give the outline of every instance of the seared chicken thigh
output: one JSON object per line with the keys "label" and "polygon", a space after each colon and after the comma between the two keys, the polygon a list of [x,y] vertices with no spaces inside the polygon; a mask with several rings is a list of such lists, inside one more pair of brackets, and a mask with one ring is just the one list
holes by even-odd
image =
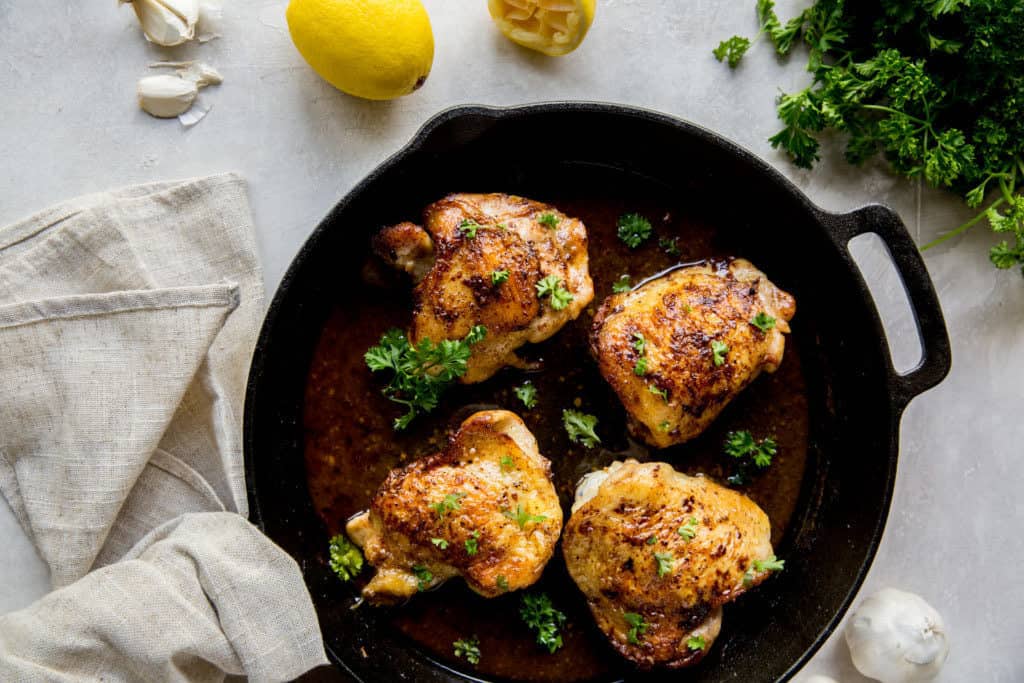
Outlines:
{"label": "seared chicken thigh", "polygon": [[408,334],[411,344],[424,340],[463,339],[475,324],[487,326],[486,338],[475,346],[462,382],[473,383],[485,380],[506,365],[522,365],[514,351],[525,343],[541,342],[556,333],[565,323],[576,318],[593,298],[593,286],[588,270],[587,233],[583,224],[550,206],[524,198],[503,194],[453,194],[425,208],[423,228],[407,222],[383,229],[374,239],[374,250],[384,261],[411,274],[416,284],[414,291],[414,317]]}
{"label": "seared chicken thigh", "polygon": [[590,345],[601,372],[617,394],[629,415],[629,431],[652,446],[665,447],[686,441],[700,434],[733,398],[763,371],[774,372],[782,361],[788,324],[795,312],[794,298],[774,285],[746,259],[735,260],[682,267],[632,290],[608,297],[598,311],[592,325]]}
{"label": "seared chicken thigh", "polygon": [[586,476],[579,485],[573,511],[564,531],[563,549],[569,573],[584,594],[600,629],[618,652],[644,669],[660,665],[671,668],[693,665],[705,655],[720,630],[723,606],[769,576],[773,558],[768,517],[757,505],[743,495],[700,477],[686,476],[664,463],[644,463],[628,459]]}
{"label": "seared chicken thigh", "polygon": [[362,547],[367,562],[376,568],[376,573],[363,590],[363,596],[374,603],[396,603],[460,574],[472,590],[488,598],[529,586],[538,580],[555,547],[562,525],[562,511],[551,479],[550,462],[539,453],[536,440],[519,417],[508,411],[494,410],[475,413],[465,420],[444,450],[392,471],[378,490],[368,511],[350,519],[346,530],[353,542]]}

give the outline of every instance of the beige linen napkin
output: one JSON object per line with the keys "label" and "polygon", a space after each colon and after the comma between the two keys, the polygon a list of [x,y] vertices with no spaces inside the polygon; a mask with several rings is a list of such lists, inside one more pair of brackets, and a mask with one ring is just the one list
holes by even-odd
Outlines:
{"label": "beige linen napkin", "polygon": [[95,680],[219,680],[225,671],[270,681],[292,677],[325,660],[316,618],[296,564],[243,519],[247,512],[240,432],[246,374],[264,303],[250,214],[243,181],[236,175],[145,185],[82,197],[0,230],[0,491],[49,567],[54,587],[66,587],[22,612],[0,618],[0,680],[37,680],[25,663],[46,667],[43,679]]}

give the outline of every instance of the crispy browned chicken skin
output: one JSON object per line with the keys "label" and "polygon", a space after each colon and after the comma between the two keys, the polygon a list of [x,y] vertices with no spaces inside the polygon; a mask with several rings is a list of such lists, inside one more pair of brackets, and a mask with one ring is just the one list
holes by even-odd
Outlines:
{"label": "crispy browned chicken skin", "polygon": [[[672,668],[694,665],[705,655],[720,630],[723,606],[766,578],[770,572],[755,569],[754,562],[772,557],[769,519],[749,498],[702,477],[686,476],[664,463],[644,463],[629,459],[584,477],[578,488],[572,514],[564,530],[563,550],[570,575],[584,594],[598,625],[618,652],[642,668],[661,666]],[[634,617],[641,617],[646,627],[630,634]]]}
{"label": "crispy browned chicken skin", "polygon": [[562,527],[562,511],[551,479],[550,462],[538,452],[536,440],[519,417],[506,410],[479,411],[465,420],[444,450],[391,472],[374,497],[369,511],[350,519],[346,531],[377,572],[363,590],[363,596],[375,603],[395,603],[460,574],[474,591],[488,598],[529,586],[537,581],[553,553]]}
{"label": "crispy browned chicken skin", "polygon": [[[617,394],[629,415],[629,431],[652,446],[665,447],[686,441],[700,434],[733,398],[763,371],[775,372],[782,360],[789,320],[795,315],[795,299],[771,283],[761,271],[742,258],[730,261],[710,262],[674,270],[633,290],[608,297],[598,311],[592,325],[590,345],[601,372]],[[774,327],[763,331],[751,322],[759,312],[775,318]],[[715,346],[721,344],[728,346],[720,365],[715,365]]]}
{"label": "crispy browned chicken skin", "polygon": [[[522,365],[514,351],[525,343],[541,342],[556,333],[565,323],[576,318],[593,298],[593,285],[588,271],[587,234],[583,224],[546,204],[507,194],[452,194],[424,209],[424,227],[407,222],[383,229],[374,240],[374,251],[388,263],[411,274],[417,284],[414,290],[414,317],[408,334],[413,345],[425,338],[435,341],[464,338],[475,324],[487,326],[487,337],[475,346],[462,382],[473,383],[485,380],[506,365]],[[539,298],[535,285],[548,275],[558,278],[573,297],[564,308],[556,309],[550,296]],[[508,270],[508,279],[495,285],[492,274]],[[475,232],[461,228],[465,220],[476,224]]]}

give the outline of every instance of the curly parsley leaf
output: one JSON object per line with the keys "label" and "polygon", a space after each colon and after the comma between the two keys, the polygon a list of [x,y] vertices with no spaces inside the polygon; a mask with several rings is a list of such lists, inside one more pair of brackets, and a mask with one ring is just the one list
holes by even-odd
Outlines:
{"label": "curly parsley leaf", "polygon": [[747,429],[728,432],[724,446],[724,452],[734,458],[741,459],[749,458],[752,463],[758,467],[765,468],[771,464],[772,458],[777,452],[777,444],[771,437],[762,438],[759,443]]}
{"label": "curly parsley leaf", "polygon": [[423,565],[416,564],[412,566],[412,571],[417,580],[417,589],[422,592],[428,589],[434,578],[434,575]]}
{"label": "curly parsley leaf", "polygon": [[750,324],[757,328],[762,332],[766,333],[770,329],[774,328],[776,324],[776,319],[765,312],[761,311],[754,316],[750,321]]}
{"label": "curly parsley leaf", "polygon": [[531,409],[536,406],[537,388],[530,382],[528,381],[514,389],[515,394],[527,409]]}
{"label": "curly parsley leaf", "polygon": [[563,646],[563,641],[559,631],[566,621],[566,615],[554,607],[549,597],[546,593],[523,595],[520,611],[520,616],[529,628],[536,632],[536,642],[547,649],[549,653],[553,653]]}
{"label": "curly parsley leaf", "polygon": [[697,635],[688,637],[686,642],[687,648],[694,651],[703,651],[706,647],[706,641],[702,636]]}
{"label": "curly parsley leaf", "polygon": [[430,504],[430,508],[434,510],[438,516],[438,519],[441,520],[449,513],[461,508],[461,499],[468,495],[463,492],[456,492],[454,493],[446,494],[443,499],[435,503]]}
{"label": "curly parsley leaf", "polygon": [[628,274],[622,274],[616,282],[613,283],[612,288],[613,293],[624,293],[630,291],[632,288],[631,279]]}
{"label": "curly parsley leaf", "polygon": [[410,344],[405,333],[396,328],[386,331],[377,345],[367,350],[363,357],[371,372],[391,372],[391,379],[382,392],[388,399],[406,407],[407,412],[394,421],[394,429],[404,430],[417,415],[428,413],[436,408],[445,389],[466,373],[472,347],[486,336],[486,327],[477,324],[463,340],[444,340],[436,344],[429,339],[424,339],[414,346]]}
{"label": "curly parsley leaf", "polygon": [[652,226],[648,219],[636,213],[628,213],[619,217],[617,224],[617,234],[620,240],[630,247],[635,249],[642,243],[651,237],[653,230]]}
{"label": "curly parsley leaf", "polygon": [[535,287],[538,299],[542,299],[549,296],[552,309],[557,310],[562,310],[573,300],[573,296],[563,285],[562,279],[554,275],[548,275],[536,283]]}
{"label": "curly parsley leaf", "polygon": [[498,286],[502,284],[508,280],[510,276],[510,271],[506,269],[496,270],[492,271],[491,276],[491,281],[493,286]]}
{"label": "curly parsley leaf", "polygon": [[464,545],[467,555],[472,556],[476,555],[479,550],[479,540],[480,533],[476,529],[471,533],[470,537],[465,540]]}
{"label": "curly parsley leaf", "polygon": [[581,443],[589,448],[595,447],[601,440],[594,430],[598,421],[596,416],[591,415],[574,410],[564,409],[562,413],[564,427],[571,442],[576,443]]}
{"label": "curly parsley leaf", "polygon": [[479,646],[479,640],[475,635],[468,639],[459,639],[453,642],[453,651],[455,656],[459,658],[465,658],[469,663],[474,665],[478,664],[481,658],[481,654]]}
{"label": "curly parsley leaf", "polygon": [[684,525],[680,526],[677,530],[678,535],[682,537],[685,541],[689,541],[695,538],[697,529],[699,525],[699,523],[696,517],[691,517]]}
{"label": "curly parsley leaf", "polygon": [[547,517],[543,515],[534,515],[526,512],[520,503],[514,512],[509,509],[502,509],[502,514],[506,517],[516,522],[520,529],[523,531],[528,523],[540,523],[546,521]]}
{"label": "curly parsley leaf", "polygon": [[630,644],[639,644],[643,636],[648,629],[648,625],[641,614],[629,612],[625,612],[623,616],[629,628],[627,632],[627,639]]}
{"label": "curly parsley leaf", "polygon": [[458,227],[458,231],[467,238],[472,239],[477,236],[477,232],[482,226],[474,220],[470,219],[464,219]]}
{"label": "curly parsley leaf", "polygon": [[552,213],[543,213],[538,219],[537,221],[549,229],[556,229],[560,222],[560,219]]}
{"label": "curly parsley leaf", "polygon": [[727,62],[730,68],[736,68],[751,45],[750,39],[742,36],[735,35],[728,39],[722,41],[713,51],[715,58],[721,62]]}
{"label": "curly parsley leaf", "polygon": [[674,566],[674,556],[670,553],[662,553],[654,552],[653,554],[656,564],[658,577],[663,577],[672,573]]}
{"label": "curly parsley leaf", "polygon": [[362,571],[364,560],[360,549],[343,534],[339,534],[332,537],[329,542],[329,566],[339,579],[348,582]]}
{"label": "curly parsley leaf", "polygon": [[713,363],[716,367],[721,366],[725,363],[725,357],[729,350],[729,346],[724,342],[717,340],[712,340],[710,344],[713,356],[712,357]]}

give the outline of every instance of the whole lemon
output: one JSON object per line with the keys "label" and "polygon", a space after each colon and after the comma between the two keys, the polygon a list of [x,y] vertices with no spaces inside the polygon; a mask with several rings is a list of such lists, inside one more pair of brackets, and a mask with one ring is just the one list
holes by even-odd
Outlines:
{"label": "whole lemon", "polygon": [[428,15],[420,0],[291,0],[286,12],[287,21],[292,39],[299,52],[316,72],[335,87],[349,94],[373,100],[391,99],[411,93],[424,83],[431,69],[434,49],[432,30]]}

